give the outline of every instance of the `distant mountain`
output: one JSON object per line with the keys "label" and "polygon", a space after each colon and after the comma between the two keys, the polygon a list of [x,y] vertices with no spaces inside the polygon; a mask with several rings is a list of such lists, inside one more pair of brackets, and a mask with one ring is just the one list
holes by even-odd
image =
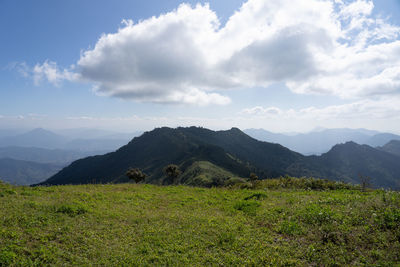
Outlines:
{"label": "distant mountain", "polygon": [[[166,128],[159,128],[135,138],[130,142],[116,151],[102,156],[90,157],[76,161],[43,183],[44,184],[74,184],[98,182],[103,183],[128,181],[124,174],[129,167],[139,167],[149,176],[146,182],[162,184],[170,183],[163,173],[163,167],[171,163],[179,165],[183,173],[181,183],[191,183],[205,170],[204,166],[210,166],[228,180],[226,173],[230,173],[238,177],[247,177],[251,171],[258,174],[260,178],[270,178],[288,174],[295,176],[310,176],[335,180],[342,180],[355,183],[359,183],[359,175],[372,177],[371,183],[376,187],[400,188],[400,157],[365,145],[361,145],[351,142],[335,146],[328,152],[320,156],[304,156],[288,149],[278,144],[263,142],[252,138],[236,128],[226,131],[212,131],[207,129],[194,127],[173,129]],[[202,177],[211,177],[206,174]]]}
{"label": "distant mountain", "polygon": [[400,140],[393,140],[381,147],[379,147],[377,148],[381,150],[395,155],[400,156]]}
{"label": "distant mountain", "polygon": [[24,132],[26,131],[19,129],[0,129],[0,138],[11,136],[23,133]]}
{"label": "distant mountain", "polygon": [[129,133],[124,133],[113,131],[97,129],[85,128],[74,128],[76,129],[71,129],[55,130],[54,132],[57,134],[68,137],[70,139],[105,139],[121,139],[129,141],[130,140],[134,137],[140,135],[142,132],[137,131]]}
{"label": "distant mountain", "polygon": [[73,150],[87,152],[107,152],[114,151],[126,143],[139,133],[137,132],[131,134],[114,132],[110,131],[105,131],[93,129],[88,129],[64,130],[69,136],[57,134],[51,131],[39,128],[37,128],[28,132],[0,138],[0,147],[8,147],[12,146],[23,147],[32,147],[48,149],[52,149]]}
{"label": "distant mountain", "polygon": [[0,138],[0,147],[9,146],[35,147],[51,149],[60,148],[64,146],[68,139],[67,138],[53,133],[53,132],[45,130],[41,128],[38,128],[22,134]]}
{"label": "distant mountain", "polygon": [[47,149],[31,147],[0,147],[0,158],[9,158],[19,160],[29,161],[41,163],[54,163],[59,164],[66,165],[77,159],[93,155],[103,154],[107,152],[102,151],[84,152],[68,150],[54,149]]}
{"label": "distant mountain", "polygon": [[63,146],[65,150],[66,149],[80,151],[104,151],[108,152],[117,150],[119,148],[124,145],[128,143],[130,139],[113,139],[109,138],[111,139],[75,139],[68,142]]}
{"label": "distant mountain", "polygon": [[0,180],[4,181],[8,183],[19,185],[26,185],[35,184],[41,182],[45,180],[59,171],[63,167],[56,164],[48,164],[31,162],[12,159],[0,159]]}
{"label": "distant mountain", "polygon": [[289,135],[269,132],[263,129],[248,129],[243,131],[250,136],[256,139],[267,142],[278,143],[294,151],[296,151],[305,155],[311,155],[313,154],[318,155],[329,151],[334,145],[351,141],[362,144],[366,142],[374,135],[379,132],[363,129],[318,129],[318,131],[303,134]]}
{"label": "distant mountain", "polygon": [[400,136],[398,135],[393,134],[389,133],[381,133],[373,136],[366,141],[365,144],[367,144],[373,147],[383,146],[392,140],[400,140]]}
{"label": "distant mountain", "polygon": [[400,189],[400,157],[377,149],[366,145],[360,145],[353,142],[346,142],[348,143],[335,145],[330,151],[319,156],[310,156],[306,157],[295,165],[292,165],[288,172],[297,176],[308,176],[321,177],[333,180],[344,181],[352,183],[360,183],[360,177],[367,177],[371,178],[371,184],[375,187],[380,187],[396,189]]}

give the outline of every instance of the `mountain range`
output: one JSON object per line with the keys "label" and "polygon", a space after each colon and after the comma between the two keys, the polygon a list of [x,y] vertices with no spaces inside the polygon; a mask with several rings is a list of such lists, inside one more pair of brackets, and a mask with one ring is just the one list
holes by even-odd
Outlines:
{"label": "mountain range", "polygon": [[304,155],[319,155],[328,152],[334,145],[351,141],[361,144],[366,144],[373,147],[382,146],[392,140],[400,140],[400,136],[389,133],[380,133],[380,132],[363,129],[345,129],[323,129],[306,133],[290,134],[274,133],[261,129],[247,129],[243,131],[250,136],[261,141],[276,143],[278,143],[292,150],[303,154]]}
{"label": "mountain range", "polygon": [[386,152],[392,153],[392,154],[400,156],[400,140],[393,140],[381,147],[378,147],[378,149]]}
{"label": "mountain range", "polygon": [[2,160],[0,166],[0,180],[6,181],[11,183],[24,185],[41,182],[53,175],[63,167],[69,165],[72,161],[89,156],[103,154],[115,150],[124,145],[136,135],[140,133],[122,133],[93,129],[78,129],[58,130],[57,133],[43,129],[38,128],[28,131],[5,129],[0,129],[0,160]]}
{"label": "mountain range", "polygon": [[139,132],[128,134],[117,133],[92,129],[80,129],[65,130],[63,131],[64,135],[55,133],[51,131],[40,128],[37,128],[30,131],[7,136],[0,137],[0,147],[8,147],[12,146],[25,147],[30,147],[50,149],[55,149],[72,150],[89,152],[98,151],[99,153],[112,151],[117,149],[139,134]]}
{"label": "mountain range", "polygon": [[[370,177],[372,186],[396,189],[400,189],[400,157],[396,154],[366,145],[360,145],[354,142],[339,144],[320,156],[305,156],[278,144],[260,141],[251,137],[237,128],[225,131],[212,131],[204,128],[192,127],[175,129],[164,127],[155,129],[135,138],[126,145],[114,152],[99,156],[88,157],[74,162],[41,184],[51,185],[60,184],[72,184],[122,182],[128,181],[125,172],[131,167],[139,168],[148,175],[146,182],[159,184],[178,183],[193,184],[194,180],[210,186],[216,186],[234,178],[238,179],[249,177],[250,172],[254,172],[262,179],[287,175],[298,176],[310,176],[354,183],[359,183],[362,177]],[[173,181],[164,175],[163,168],[171,163],[179,166],[183,173],[177,180]],[[221,174],[218,181],[213,180],[208,176],[204,174],[204,166],[210,166]]]}
{"label": "mountain range", "polygon": [[28,161],[11,159],[9,158],[0,158],[0,180],[11,184],[22,185],[28,185],[37,183],[41,182],[51,176],[60,171],[63,166],[58,164],[50,163],[40,163]]}
{"label": "mountain range", "polygon": [[11,146],[9,147],[0,147],[0,158],[9,158],[17,160],[29,161],[33,162],[42,163],[52,163],[62,165],[66,165],[77,159],[93,155],[104,154],[110,151],[77,151],[71,150],[53,149],[49,149],[33,147],[25,147]]}

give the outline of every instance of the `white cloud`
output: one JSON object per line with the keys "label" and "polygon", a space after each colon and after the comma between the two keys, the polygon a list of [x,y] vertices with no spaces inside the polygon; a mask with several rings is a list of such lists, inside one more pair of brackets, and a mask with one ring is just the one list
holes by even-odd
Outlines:
{"label": "white cloud", "polygon": [[266,108],[259,106],[257,106],[255,107],[243,109],[240,113],[240,114],[247,115],[264,116],[269,117],[275,117],[280,115],[284,112],[282,110],[276,107],[266,107]]}
{"label": "white cloud", "polygon": [[259,106],[243,109],[239,114],[246,116],[257,118],[293,119],[298,120],[317,120],[321,121],[335,119],[400,119],[400,97],[392,97],[388,98],[384,98],[377,100],[368,99],[340,105],[333,105],[321,108],[313,107],[313,106],[296,110],[292,109],[283,110],[276,107],[263,107]]}
{"label": "white cloud", "polygon": [[218,27],[217,15],[206,6],[197,5],[194,9],[183,3],[177,10],[163,15],[145,20],[135,24],[131,21],[125,21],[125,26],[119,29],[117,33],[104,35],[99,40],[94,48],[83,53],[78,63],[83,79],[97,84],[95,90],[101,94],[124,98],[161,103],[183,103],[199,105],[214,104],[226,104],[230,102],[230,98],[214,93],[210,93],[210,84],[218,84],[218,75],[212,73],[204,49],[213,37]]}
{"label": "white cloud", "polygon": [[230,17],[225,25],[221,25],[216,13],[207,4],[192,6],[182,3],[176,10],[135,23],[125,19],[117,32],[102,35],[94,47],[83,52],[77,64],[76,74],[67,69],[60,70],[53,61],[34,66],[33,73],[35,84],[43,80],[56,84],[65,79],[87,81],[94,84],[94,90],[99,94],[127,99],[160,103],[183,103],[199,105],[230,103],[230,99],[220,94],[223,89],[254,87],[265,87],[275,82],[284,82],[294,93],[335,95],[344,98],[371,98],[384,95],[400,95],[400,27],[389,23],[380,17],[373,17],[373,2],[369,0],[346,1],[332,0],[283,0],[277,1],[249,0]]}
{"label": "white cloud", "polygon": [[48,82],[58,87],[63,81],[70,81],[74,82],[79,81],[80,74],[74,71],[75,66],[72,66],[68,69],[62,69],[58,67],[56,62],[51,61],[47,60],[41,64],[37,63],[34,67],[29,66],[26,62],[15,62],[10,65],[10,69],[14,69],[18,71],[23,77],[27,78],[31,78],[36,86],[38,86],[44,82]]}
{"label": "white cloud", "polygon": [[[79,74],[73,72],[73,71],[66,69],[61,70],[55,62],[50,61],[46,60],[43,64],[36,64],[30,71],[35,85],[39,85],[41,82],[46,81],[54,85],[58,86],[61,82],[65,80],[72,81],[77,81]],[[29,70],[29,68],[25,68],[25,71]],[[24,66],[26,67],[26,63]]]}

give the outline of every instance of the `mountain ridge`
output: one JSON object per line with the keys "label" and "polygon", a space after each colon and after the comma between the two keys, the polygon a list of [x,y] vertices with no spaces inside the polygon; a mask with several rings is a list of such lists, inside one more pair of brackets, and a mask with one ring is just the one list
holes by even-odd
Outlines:
{"label": "mountain ridge", "polygon": [[276,143],[278,143],[292,150],[300,153],[304,155],[319,155],[328,152],[334,145],[351,141],[353,141],[359,144],[366,144],[373,147],[382,146],[391,140],[396,139],[400,139],[399,135],[388,133],[382,133],[377,131],[362,129],[336,128],[338,129],[321,129],[307,133],[300,133],[293,135],[289,135],[278,133],[273,133],[264,129],[245,129],[244,132],[249,135],[261,141]]}
{"label": "mountain ridge", "polygon": [[330,151],[319,156],[304,156],[278,144],[259,141],[247,135],[237,128],[223,131],[213,131],[205,128],[195,127],[182,127],[174,128],[163,127],[152,130],[134,138],[126,145],[114,152],[99,156],[90,157],[76,161],[41,184],[87,183],[98,182],[102,183],[113,182],[126,182],[125,171],[132,166],[142,169],[148,176],[147,183],[166,184],[167,178],[163,172],[163,167],[171,163],[179,165],[183,172],[193,164],[200,161],[207,161],[239,177],[247,177],[253,171],[262,179],[277,177],[286,175],[299,176],[310,176],[356,183],[360,181],[359,175],[374,176],[372,183],[375,187],[400,188],[398,177],[400,169],[397,167],[400,157],[365,145],[360,145],[354,142],[335,145]]}

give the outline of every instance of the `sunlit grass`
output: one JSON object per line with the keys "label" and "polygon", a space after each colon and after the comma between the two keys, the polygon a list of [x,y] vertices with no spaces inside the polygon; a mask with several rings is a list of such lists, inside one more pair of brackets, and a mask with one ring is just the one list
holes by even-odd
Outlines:
{"label": "sunlit grass", "polygon": [[182,186],[162,186],[125,184],[40,187],[17,187],[0,184],[0,265],[72,265],[178,265],[313,265],[348,264],[385,265],[392,266],[400,263],[400,194],[395,192],[376,191],[362,192],[356,189],[320,190],[289,188],[268,189],[260,183],[256,189],[201,188]]}

